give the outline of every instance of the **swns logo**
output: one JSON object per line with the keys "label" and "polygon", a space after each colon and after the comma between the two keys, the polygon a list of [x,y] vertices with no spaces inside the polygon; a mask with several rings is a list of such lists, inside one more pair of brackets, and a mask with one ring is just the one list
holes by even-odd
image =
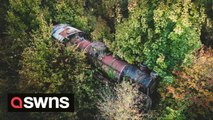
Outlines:
{"label": "swns logo", "polygon": [[74,112],[74,95],[72,94],[8,94],[8,112]]}

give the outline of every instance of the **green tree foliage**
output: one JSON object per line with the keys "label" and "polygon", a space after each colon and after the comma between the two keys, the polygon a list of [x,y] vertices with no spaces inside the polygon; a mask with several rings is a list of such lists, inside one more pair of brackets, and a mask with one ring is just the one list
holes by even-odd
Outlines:
{"label": "green tree foliage", "polygon": [[90,32],[91,30],[91,28],[89,24],[89,20],[87,16],[85,15],[84,10],[84,0],[68,1],[70,0],[61,0],[63,1],[59,1],[55,4],[54,9],[53,16],[53,20],[58,23],[68,23],[75,27],[80,29],[86,32]]}
{"label": "green tree foliage", "polygon": [[[102,0],[97,1],[95,0],[88,0],[86,3],[86,7],[89,12],[93,15],[97,17],[96,21],[94,23],[94,30],[92,34],[92,38],[97,40],[98,39],[106,41],[110,41],[114,39],[115,28],[116,24],[120,23],[128,14],[128,10],[127,7],[128,1],[126,0],[121,1],[119,0],[110,0],[106,1]],[[110,42],[106,42],[106,43],[110,44]]]}
{"label": "green tree foliage", "polygon": [[94,0],[88,0],[87,5],[88,3],[88,7],[90,7],[90,11],[97,16],[100,16],[105,19],[109,21],[107,22],[111,22],[112,26],[110,27],[114,29],[113,26],[115,23],[120,21],[123,15],[122,14],[122,5],[127,2],[126,0],[122,1],[118,0],[110,0],[106,1],[102,0],[98,1],[98,2]]}
{"label": "green tree foliage", "polygon": [[1,4],[0,5],[0,29],[1,27],[0,32],[0,36],[2,37],[5,31],[6,24],[5,23],[5,19],[4,19],[7,13],[8,3],[8,2],[4,0],[0,0]]}
{"label": "green tree foliage", "polygon": [[[19,70],[16,81],[19,81],[18,88],[19,92],[47,93],[75,93],[75,105],[76,113],[81,115],[85,114],[82,110],[86,109],[90,110],[95,108],[94,104],[96,99],[96,91],[99,87],[99,82],[93,79],[92,78],[92,72],[89,65],[87,63],[86,57],[83,52],[78,52],[74,46],[70,46],[66,48],[60,43],[54,42],[51,36],[52,26],[52,21],[59,23],[69,23],[74,26],[80,29],[88,31],[91,27],[86,27],[88,22],[86,17],[84,16],[83,5],[83,1],[75,1],[75,4],[71,1],[66,0],[62,1],[56,1],[40,0],[32,1],[16,0],[16,2],[12,1],[9,1],[9,8],[6,20],[9,25],[7,31],[8,36],[10,41],[5,43],[4,47],[9,46],[6,50],[12,52],[12,58],[11,63],[16,65],[16,69],[13,65],[9,66],[15,69],[15,70]],[[67,118],[70,114],[67,115],[58,113],[54,115],[57,118]],[[41,114],[37,115],[40,116],[40,119],[47,119],[44,117],[49,115],[47,114]],[[52,117],[48,119],[55,118]]]}
{"label": "green tree foliage", "polygon": [[1,56],[0,61],[0,66],[1,64],[0,71],[0,78],[7,75],[4,74],[7,74],[8,70],[9,67],[8,62],[6,58],[10,58],[8,56],[8,51],[6,51],[9,46],[6,45],[7,41],[5,37],[6,37],[6,33],[5,35],[6,29],[5,31],[6,27],[6,20],[4,18],[6,17],[7,13],[8,6],[6,5],[8,5],[7,1],[3,0],[0,0],[0,2],[3,4],[0,4],[0,58]]}
{"label": "green tree foliage", "polygon": [[41,4],[41,0],[27,0],[29,1],[21,0],[9,0],[9,5],[6,18],[7,25],[6,30],[7,38],[6,42],[2,43],[6,46],[7,46],[4,50],[7,55],[4,59],[9,62],[9,66],[8,67],[13,69],[13,70],[17,72],[17,69],[20,69],[20,65],[19,62],[24,48],[28,47],[31,43],[33,41],[30,41],[31,35],[31,34],[33,31],[38,29],[39,23],[36,18],[39,13],[47,14],[45,13],[47,13],[46,9],[42,8]]}
{"label": "green tree foliage", "polygon": [[122,58],[131,63],[139,63],[143,61],[147,66],[155,71],[162,77],[169,78],[165,76],[170,75],[172,70],[183,64],[188,63],[193,52],[199,48],[200,46],[201,24],[204,20],[203,14],[204,10],[202,7],[198,10],[197,10],[195,5],[190,1],[182,1],[180,0],[175,2],[169,1],[163,2],[140,0],[132,0],[129,5],[129,9],[130,13],[128,19],[122,23],[117,25],[116,29],[115,40],[110,47],[115,52],[113,53],[117,55]]}
{"label": "green tree foliage", "polygon": [[87,62],[85,56],[83,52],[78,52],[74,46],[70,46],[65,48],[62,44],[57,42],[53,42],[51,35],[52,26],[47,24],[47,23],[44,19],[44,17],[41,13],[37,18],[40,22],[38,30],[33,32],[32,39],[33,42],[31,46],[24,49],[22,56],[22,68],[19,73],[21,78],[20,81],[20,91],[26,91],[36,93],[75,93],[75,111],[77,112],[84,108],[90,109],[94,108],[93,101],[95,101],[96,97],[95,91],[98,89],[98,81],[94,81],[91,77],[89,72],[91,67],[86,64]]}
{"label": "green tree foliage", "polygon": [[[8,42],[5,44],[11,46],[6,49],[7,52],[10,52],[11,56],[6,60],[11,61],[11,63],[15,63],[15,65],[10,66],[18,70],[20,66],[19,62],[21,54],[24,48],[25,48],[31,45],[32,41],[30,41],[32,37],[33,32],[39,29],[39,21],[35,18],[41,13],[43,13],[45,18],[44,19],[48,22],[46,23],[51,23],[51,21],[53,21],[57,23],[68,23],[75,27],[76,27],[87,32],[91,29],[88,24],[89,23],[87,18],[84,14],[83,8],[84,2],[83,0],[82,1],[78,1],[72,2],[68,0],[57,1],[41,0],[27,0],[29,1],[21,0],[10,0],[9,3],[9,8],[8,8],[6,20],[8,24],[7,29],[8,38]],[[87,26],[89,27],[84,27]]]}
{"label": "green tree foliage", "polygon": [[[208,46],[212,47],[212,28],[213,24],[212,9],[212,0],[194,0],[196,1],[187,0],[165,1],[149,0],[81,0],[0,0],[0,59],[0,103],[7,93],[15,91],[22,92],[45,93],[75,93],[75,104],[76,112],[72,114],[68,113],[45,113],[23,114],[23,118],[36,119],[77,119],[76,117],[83,119],[93,116],[97,112],[101,112],[103,117],[114,118],[141,118],[145,114],[137,112],[145,107],[134,106],[135,100],[134,98],[138,98],[138,90],[128,83],[124,82],[118,85],[110,92],[105,92],[99,101],[99,107],[100,111],[94,109],[97,98],[99,94],[99,81],[92,78],[94,72],[91,67],[87,62],[86,56],[82,52],[76,51],[75,46],[64,47],[64,45],[53,40],[51,36],[52,24],[66,23],[70,25],[86,32],[86,36],[91,40],[103,41],[115,55],[130,63],[137,64],[143,62],[151,69],[157,72],[164,80],[160,85],[158,90],[161,96],[160,101],[156,108],[156,119],[197,119],[201,118],[206,119],[210,118],[212,98],[211,86],[212,72],[212,50],[204,49],[205,53],[196,57],[193,53],[200,47],[201,42]],[[17,113],[5,115],[0,113],[0,115],[8,119],[14,119],[18,115],[22,119]],[[174,84],[164,84],[172,81],[175,80]],[[195,61],[189,61],[194,57]],[[190,62],[194,64],[187,66]]]}
{"label": "green tree foliage", "polygon": [[166,107],[166,110],[163,111],[165,111],[162,116],[162,117],[157,118],[161,120],[166,120],[164,119],[169,120],[186,120],[186,118],[184,114],[184,110],[188,107],[183,105],[181,106],[177,106],[180,107],[176,110],[169,107]]}
{"label": "green tree foliage", "polygon": [[19,0],[13,1],[15,0],[10,0],[9,3],[10,6],[8,12],[7,18],[8,26],[7,25],[8,32],[7,32],[9,36],[17,40],[15,41],[20,42],[20,43],[16,45],[22,44],[23,46],[30,42],[24,40],[27,39],[32,31],[38,29],[38,21],[36,21],[36,17],[39,13],[44,12],[41,7],[41,0],[29,0],[27,1],[23,0]]}
{"label": "green tree foliage", "polygon": [[91,38],[94,40],[100,41],[101,39],[101,41],[107,39],[112,38],[112,35],[110,33],[110,29],[107,25],[106,21],[105,21],[100,17],[99,17],[95,20],[97,20],[94,24],[94,29],[92,33],[91,31]]}

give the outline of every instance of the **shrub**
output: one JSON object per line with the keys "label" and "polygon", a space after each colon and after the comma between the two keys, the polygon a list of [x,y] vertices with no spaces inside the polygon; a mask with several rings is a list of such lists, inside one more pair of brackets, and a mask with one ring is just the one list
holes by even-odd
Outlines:
{"label": "shrub", "polygon": [[133,119],[135,120],[142,119],[145,114],[143,114],[142,109],[145,109],[146,105],[146,101],[147,97],[138,90],[138,87],[135,86],[126,81],[124,81],[121,83],[116,85],[113,89],[108,87],[104,90],[103,90],[102,94],[100,94],[101,97],[98,103],[98,107],[103,117],[109,119],[122,120]]}

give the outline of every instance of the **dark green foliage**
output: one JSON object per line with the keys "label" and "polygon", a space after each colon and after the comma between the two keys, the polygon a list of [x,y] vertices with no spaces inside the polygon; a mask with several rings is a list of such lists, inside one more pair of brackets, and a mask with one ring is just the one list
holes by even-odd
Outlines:
{"label": "dark green foliage", "polygon": [[9,66],[8,67],[13,69],[13,71],[17,72],[17,70],[21,68],[20,61],[21,55],[23,51],[26,47],[30,46],[32,41],[30,41],[32,32],[38,29],[39,23],[38,19],[35,18],[41,13],[43,13],[45,17],[47,12],[47,10],[41,7],[41,1],[39,0],[31,0],[27,1],[23,0],[9,0],[9,5],[6,18],[4,19],[7,21],[7,25],[6,30],[7,38],[5,38],[5,42],[3,44],[8,47],[5,47],[5,52],[8,56],[3,59],[6,59],[4,60],[9,62]]}
{"label": "dark green foliage", "polygon": [[3,4],[0,4],[0,66],[1,64],[0,71],[0,77],[3,77],[5,73],[6,74],[7,74],[9,65],[8,59],[9,57],[7,56],[11,55],[7,53],[10,51],[7,51],[8,47],[10,46],[7,46],[11,44],[9,43],[8,45],[6,38],[6,29],[5,31],[6,27],[6,20],[4,18],[6,17],[7,13],[8,6],[6,5],[8,5],[7,1],[3,0],[0,0],[0,2]]}
{"label": "dark green foliage", "polygon": [[[16,83],[14,83],[18,88],[19,92],[47,93],[75,93],[75,109],[76,113],[81,114],[85,114],[80,111],[87,109],[90,113],[95,107],[95,101],[98,95],[94,94],[99,87],[99,81],[94,80],[92,77],[92,72],[90,72],[90,67],[87,63],[86,56],[81,52],[76,50],[75,46],[71,46],[66,48],[60,43],[53,41],[53,38],[51,37],[52,25],[51,21],[62,23],[69,23],[74,26],[80,29],[85,30],[91,30],[87,27],[87,18],[82,16],[83,14],[83,7],[79,4],[81,6],[76,6],[73,2],[69,1],[51,2],[38,0],[36,1],[31,1],[17,0],[16,2],[10,1],[10,6],[8,11],[6,20],[9,25],[7,28],[7,33],[10,41],[8,42],[1,41],[1,44],[7,43],[3,46],[8,47],[5,51],[7,52],[11,52],[13,57],[11,61],[9,61],[10,56],[8,55],[6,56],[5,61],[10,62],[15,65],[11,65],[9,66],[19,73],[16,77]],[[62,118],[66,119],[76,114],[71,114],[57,113],[52,117],[48,117],[48,119],[56,119]],[[32,114],[32,119],[45,119],[49,115],[45,113],[36,117]],[[68,7],[72,5],[74,7],[71,9]],[[76,9],[79,7],[81,9]],[[77,8],[74,10],[72,9]]]}
{"label": "dark green foliage", "polygon": [[83,52],[76,51],[76,49],[73,45],[65,48],[62,44],[57,42],[53,42],[51,38],[51,34],[52,26],[47,24],[44,20],[44,18],[42,15],[37,17],[40,21],[39,29],[33,33],[32,38],[33,36],[32,42],[33,40],[32,46],[25,48],[22,57],[22,68],[19,72],[21,76],[20,83],[20,91],[25,91],[37,93],[75,93],[75,111],[77,112],[84,108],[90,109],[94,108],[94,102],[96,98],[96,94],[94,94],[98,88],[98,82],[94,81],[90,75],[89,71],[91,67],[86,64],[87,62],[85,56]]}
{"label": "dark green foliage", "polygon": [[201,40],[203,44],[209,47],[212,47],[213,45],[213,10],[212,5],[213,7],[213,1],[209,0],[205,0],[207,1],[198,1],[195,3],[199,6],[200,5],[205,6],[206,9],[205,13],[206,11],[207,18],[204,25],[202,29]]}
{"label": "dark green foliage", "polygon": [[[195,58],[194,53],[200,48],[201,42],[208,46],[212,47],[213,24],[212,9],[212,0],[198,0],[194,1],[186,0],[167,1],[147,0],[110,0],[106,1],[102,0],[8,0],[0,0],[0,68],[0,103],[5,101],[5,97],[8,92],[12,92],[55,93],[75,93],[75,103],[76,113],[43,113],[23,114],[9,113],[3,114],[0,112],[0,118],[9,119],[49,119],[53,120],[58,119],[94,119],[99,111],[96,108],[96,102],[99,96],[100,86],[99,80],[94,79],[94,69],[89,65],[85,55],[73,46],[66,47],[62,44],[53,40],[51,36],[51,32],[53,24],[66,23],[85,32],[87,38],[92,41],[104,41],[114,55],[130,63],[138,65],[142,62],[161,76],[159,90],[161,95],[161,99],[154,109],[158,112],[153,115],[154,119],[183,119],[190,118],[197,119],[210,117],[205,115],[210,113],[209,106],[211,95],[211,91],[206,91],[205,84],[200,84],[200,79],[209,74],[205,69],[211,70],[211,64],[209,61],[196,65],[189,67],[192,58],[207,60],[213,56]],[[117,105],[118,111],[119,109],[136,114],[129,109],[128,110],[121,104],[113,105],[116,100],[118,104],[120,100],[116,99],[113,101],[104,101],[111,104],[108,106],[102,106],[106,113],[113,113],[113,110],[108,111],[107,109]],[[131,98],[132,95],[138,97],[133,94],[128,95],[125,93],[126,98]],[[195,99],[190,98],[192,93]],[[5,109],[0,106],[0,111]],[[112,76],[110,70],[108,76]],[[115,112],[119,118],[119,112]],[[127,92],[129,93],[134,92],[134,90]],[[172,82],[174,84],[164,84]],[[116,90],[119,90],[119,86],[117,86]],[[180,74],[175,73],[180,72]]]}
{"label": "dark green foliage", "polygon": [[88,21],[89,21],[85,14],[84,13],[83,9],[84,7],[84,2],[83,0],[73,1],[63,0],[65,1],[58,1],[54,6],[54,12],[52,13],[53,15],[53,20],[57,23],[68,23],[73,26],[82,30],[86,32],[89,32],[91,28],[90,27]]}
{"label": "dark green foliage", "polygon": [[26,39],[31,35],[28,33],[31,33],[33,29],[34,30],[38,29],[38,21],[35,19],[37,15],[41,12],[44,12],[41,7],[41,0],[29,0],[27,1],[23,0],[19,0],[13,1],[15,0],[10,0],[9,3],[10,6],[8,12],[7,21],[9,26],[7,26],[8,32],[7,32],[9,36],[16,40],[16,41],[20,43],[16,45],[22,44],[22,46],[24,46],[29,43],[24,39]]}
{"label": "dark green foliage", "polygon": [[0,0],[1,4],[0,5],[0,36],[2,37],[5,31],[6,24],[4,23],[6,23],[4,17],[5,19],[5,17],[7,13],[8,6],[8,2],[5,0]]}

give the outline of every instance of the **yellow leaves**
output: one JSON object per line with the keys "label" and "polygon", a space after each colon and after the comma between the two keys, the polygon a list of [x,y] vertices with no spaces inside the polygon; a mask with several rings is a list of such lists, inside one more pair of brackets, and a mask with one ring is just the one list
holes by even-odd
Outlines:
{"label": "yellow leaves", "polygon": [[157,60],[157,63],[163,63],[165,58],[166,57],[162,54],[160,54]]}
{"label": "yellow leaves", "polygon": [[[212,105],[213,101],[213,93],[212,89],[213,85],[213,74],[212,76],[213,70],[213,50],[211,49],[203,48],[198,52],[196,57],[191,65],[183,68],[182,71],[177,71],[175,74],[178,76],[176,80],[176,83],[169,85],[163,86],[167,89],[163,90],[161,89],[160,93],[163,101],[167,102],[167,101],[171,102],[171,99],[177,102],[179,102],[184,101],[189,102],[190,107],[187,108],[185,112],[195,115],[205,116],[211,114],[209,113],[213,111]],[[175,103],[173,104],[171,105],[175,105]]]}
{"label": "yellow leaves", "polygon": [[171,11],[170,16],[169,14],[169,19],[173,20],[171,21],[173,22],[177,22],[178,17],[177,16],[175,13],[176,12]]}
{"label": "yellow leaves", "polygon": [[155,33],[156,31],[156,33],[160,33],[161,31],[160,27],[161,28],[164,27],[167,23],[167,22],[164,16],[168,9],[163,2],[160,2],[160,5],[156,8],[158,9],[154,10],[154,14],[153,19],[156,25],[155,24],[156,27]]}
{"label": "yellow leaves", "polygon": [[183,31],[182,27],[179,25],[178,25],[174,28],[174,32],[179,35],[181,35]]}
{"label": "yellow leaves", "polygon": [[128,5],[128,9],[130,12],[134,10],[133,9],[137,6],[137,1],[139,0],[130,0],[129,4]]}
{"label": "yellow leaves", "polygon": [[179,91],[175,88],[169,85],[170,86],[166,86],[168,87],[166,88],[169,94],[172,94],[174,99],[180,100],[184,99],[185,96],[182,92],[181,94],[182,90],[181,92]]}
{"label": "yellow leaves", "polygon": [[202,48],[197,59],[194,60],[194,64],[189,68],[185,68],[186,73],[190,76],[196,80],[202,80],[213,79],[213,56],[212,58],[213,54],[213,50],[212,49],[208,49],[204,52]]}
{"label": "yellow leaves", "polygon": [[207,21],[206,25],[207,24],[206,26],[210,28],[213,28],[213,20],[212,20],[209,18],[208,17],[206,23]]}
{"label": "yellow leaves", "polygon": [[164,59],[165,61],[165,56],[163,54],[159,54],[159,56],[156,61],[157,64],[162,68],[167,68],[167,64],[166,66]]}
{"label": "yellow leaves", "polygon": [[[184,68],[181,72],[175,74],[179,76],[175,85],[167,86],[167,89],[168,93],[164,95],[172,94],[174,98],[178,100],[183,99],[183,100],[189,98],[191,104],[194,109],[192,110],[198,112],[201,114],[208,114],[208,111],[209,113],[211,107],[210,103],[212,103],[213,101],[213,91],[212,93],[211,89],[213,86],[212,82],[213,78],[213,74],[212,76],[213,70],[213,50],[205,48],[201,49],[197,55],[197,57],[194,61],[192,65]],[[204,112],[201,111],[206,111]]]}

